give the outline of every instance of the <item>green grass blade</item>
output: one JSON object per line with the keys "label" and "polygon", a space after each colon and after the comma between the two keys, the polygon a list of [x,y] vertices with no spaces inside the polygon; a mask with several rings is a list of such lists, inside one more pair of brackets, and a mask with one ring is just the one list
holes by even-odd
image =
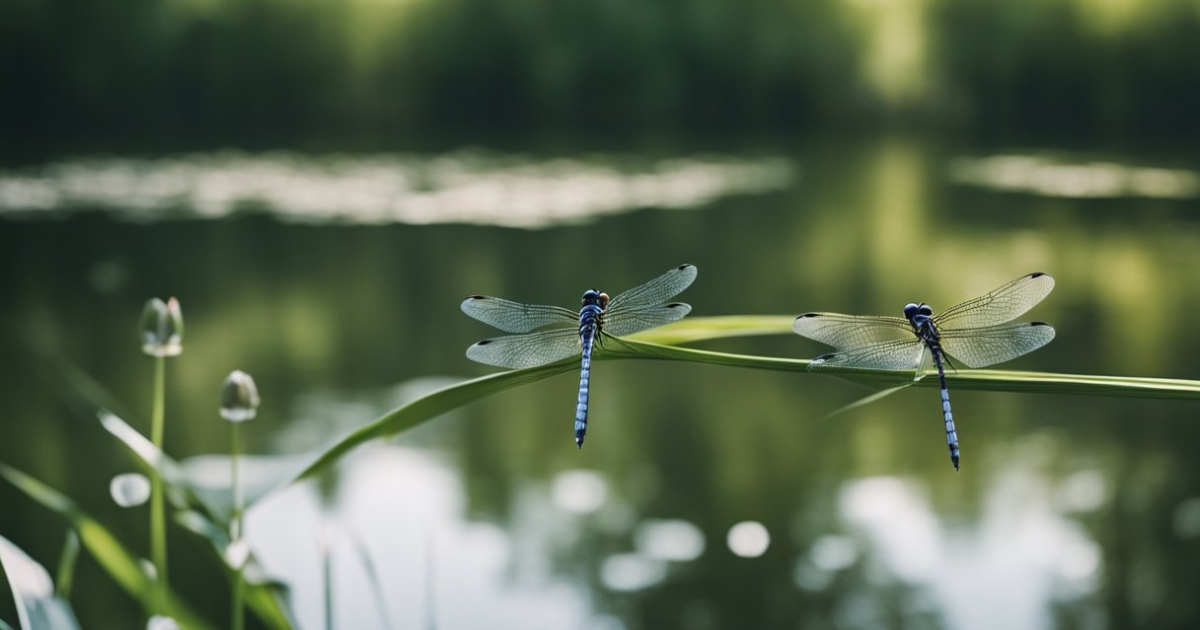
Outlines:
{"label": "green grass blade", "polygon": [[80,548],[79,536],[72,530],[68,530],[65,537],[64,544],[59,563],[56,587],[56,595],[65,600],[69,599],[72,591],[75,567]]}
{"label": "green grass blade", "polygon": [[9,540],[0,535],[0,562],[12,592],[17,611],[19,624],[23,630],[79,630],[79,625],[72,608],[67,600],[56,595],[50,576],[46,569]]}
{"label": "green grass blade", "polygon": [[[1200,381],[1178,379],[1046,373],[1026,371],[990,370],[963,370],[946,374],[946,381],[956,389],[1024,393],[1037,393],[1193,400],[1200,400]],[[806,360],[735,354],[661,345],[626,339],[620,347],[609,347],[599,358],[676,360],[743,368],[798,372],[834,376],[874,386],[895,387],[913,379],[913,372],[848,368],[822,368],[809,371],[810,361]],[[938,378],[921,378],[913,386],[938,388]],[[925,371],[925,376],[936,376],[936,370]]]}
{"label": "green grass blade", "polygon": [[[160,450],[148,439],[115,415],[102,411],[97,417],[103,428],[119,440],[142,466],[163,478],[171,502],[186,518],[177,520],[187,529],[207,539],[213,547],[218,558],[223,558],[223,552],[230,542],[227,532],[228,521],[219,518],[229,516],[228,506],[215,506],[205,500],[192,488],[178,463]],[[268,584],[247,580],[243,592],[245,602],[268,627],[278,630],[285,630],[293,626],[288,615]]]}
{"label": "green grass blade", "polygon": [[[834,376],[887,390],[852,404],[851,408],[877,400],[903,387],[938,387],[938,378],[922,378],[914,382],[914,372],[844,368],[822,368],[810,371],[811,360],[728,353],[668,345],[728,337],[790,333],[793,318],[789,316],[739,316],[732,317],[696,318],[675,323],[631,336],[596,351],[596,360],[630,359],[686,361],[720,366]],[[572,358],[544,366],[499,373],[448,386],[396,409],[353,432],[329,448],[292,481],[313,477],[334,464],[356,447],[371,440],[394,435],[454,409],[503,391],[577,369],[578,359]],[[1200,400],[1200,381],[1174,379],[1085,375],[997,370],[964,370],[947,374],[947,382],[956,389],[965,390]],[[927,370],[925,376],[936,376],[936,372]],[[669,343],[653,343],[651,339]]]}
{"label": "green grass blade", "polygon": [[573,358],[542,366],[493,374],[442,388],[394,410],[349,434],[319,456],[292,481],[296,481],[313,477],[337,462],[347,453],[362,444],[375,439],[390,436],[411,428],[449,411],[503,391],[542,380],[578,368],[578,360]]}
{"label": "green grass blade", "polygon": [[793,316],[767,316],[749,315],[743,316],[692,317],[632,335],[624,339],[668,345],[680,345],[704,340],[734,337],[792,334]]}
{"label": "green grass blade", "polygon": [[32,499],[65,519],[79,535],[82,545],[117,584],[130,595],[141,602],[147,612],[159,611],[172,617],[183,627],[196,630],[207,630],[213,628],[202,620],[169,589],[161,600],[157,597],[155,584],[140,568],[136,557],[131,553],[102,525],[91,517],[66,496],[18,470],[0,463],[0,475]]}

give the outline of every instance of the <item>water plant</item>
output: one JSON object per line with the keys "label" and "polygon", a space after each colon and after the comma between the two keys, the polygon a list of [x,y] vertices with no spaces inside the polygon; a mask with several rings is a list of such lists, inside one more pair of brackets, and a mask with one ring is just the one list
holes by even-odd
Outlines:
{"label": "water plant", "polygon": [[226,562],[234,572],[232,592],[232,616],[231,627],[240,630],[244,627],[244,612],[243,571],[249,556],[249,547],[242,536],[244,500],[238,465],[240,448],[239,425],[256,417],[260,400],[256,384],[251,376],[240,370],[235,370],[228,375],[221,389],[219,415],[231,424],[231,489],[233,500],[229,531],[230,542],[224,557]]}
{"label": "water plant", "polygon": [[[151,423],[151,438],[155,446],[162,450],[164,441],[165,423],[165,359],[182,354],[183,320],[179,301],[172,296],[166,303],[156,297],[147,301],[142,313],[140,329],[142,340],[142,349],[145,354],[154,357],[155,363]],[[160,596],[164,594],[168,582],[167,563],[166,527],[162,478],[155,474],[151,478],[150,544],[152,560],[158,583],[163,587]]]}

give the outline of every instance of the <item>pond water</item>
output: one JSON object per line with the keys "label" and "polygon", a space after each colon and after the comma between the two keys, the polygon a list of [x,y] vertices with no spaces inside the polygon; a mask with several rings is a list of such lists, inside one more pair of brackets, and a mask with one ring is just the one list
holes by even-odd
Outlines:
{"label": "pond water", "polygon": [[[0,321],[5,357],[1,459],[68,493],[144,554],[146,508],[118,509],[109,499],[109,481],[133,466],[55,375],[56,362],[77,365],[110,393],[129,422],[146,432],[153,362],[141,355],[134,328],[143,302],[152,296],[180,298],[187,323],[184,354],[168,363],[167,450],[180,459],[226,452],[230,435],[217,410],[219,384],[233,368],[254,374],[264,401],[258,419],[242,427],[249,452],[267,457],[304,453],[437,386],[491,371],[464,358],[466,346],[495,332],[458,311],[463,296],[479,293],[571,307],[588,286],[617,293],[685,261],[699,266],[698,281],[682,295],[696,315],[795,314],[816,310],[896,315],[909,300],[942,308],[1035,270],[1054,275],[1057,289],[1027,317],[1052,323],[1059,333],[1050,346],[1000,367],[1095,374],[1197,378],[1200,350],[1200,164],[1168,154],[1112,155],[1038,148],[980,149],[900,134],[869,140],[828,139],[747,151],[554,155],[465,149],[439,154],[326,154],[231,151],[136,157],[70,157],[0,170]],[[576,376],[562,376],[489,398],[351,455],[333,476],[270,497],[251,509],[246,533],[266,568],[289,584],[300,628],[324,627],[322,549],[330,553],[336,628],[914,628],[1193,627],[1200,614],[1200,429],[1195,402],[952,391],[963,454],[962,473],[947,462],[937,394],[928,389],[906,391],[832,419],[821,418],[869,391],[831,377],[677,363],[621,361],[595,365],[588,445],[576,451],[571,435]],[[217,624],[228,604],[218,563],[202,543],[177,527],[171,533],[172,583]],[[52,568],[62,539],[61,523],[4,485],[2,533]],[[86,558],[73,597],[80,617],[136,628],[140,611]],[[810,359],[827,348],[794,335],[706,343],[712,349]],[[189,463],[223,470],[221,460]]]}

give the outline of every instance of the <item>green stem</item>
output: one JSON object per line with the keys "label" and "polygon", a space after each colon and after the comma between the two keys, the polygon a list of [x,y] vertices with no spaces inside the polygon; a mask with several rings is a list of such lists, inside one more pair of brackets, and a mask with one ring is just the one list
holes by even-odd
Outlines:
{"label": "green stem", "polygon": [[[243,500],[242,490],[239,480],[239,431],[240,423],[232,421],[231,438],[231,482],[233,493],[233,511],[231,519],[231,545],[239,542],[242,537],[242,522]],[[232,622],[231,626],[233,630],[242,630],[244,626],[244,593],[243,568],[240,564],[235,570],[232,589]]]}
{"label": "green stem", "polygon": [[80,549],[80,540],[74,529],[68,529],[59,563],[56,584],[56,595],[63,600],[69,600],[73,584],[73,578],[76,562]]}
{"label": "green stem", "polygon": [[[156,571],[160,607],[167,590],[167,560],[164,488],[162,476],[155,469],[151,476],[152,481],[150,527],[152,561]],[[162,451],[164,440],[165,376],[165,357],[159,356],[155,358],[155,375],[152,417],[152,443]]]}
{"label": "green stem", "polygon": [[232,630],[243,630],[244,626],[244,588],[243,571],[239,567],[235,572],[233,579],[233,588],[232,595],[233,599],[232,610]]}
{"label": "green stem", "polygon": [[322,545],[322,565],[324,593],[325,630],[334,630],[333,592],[331,551],[332,543],[332,526],[326,525],[322,534],[323,538]]}

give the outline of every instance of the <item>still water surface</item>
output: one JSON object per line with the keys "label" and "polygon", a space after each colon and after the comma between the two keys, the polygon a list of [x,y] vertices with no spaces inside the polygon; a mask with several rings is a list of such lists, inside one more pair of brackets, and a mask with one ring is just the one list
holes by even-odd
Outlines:
{"label": "still water surface", "polygon": [[[896,136],[868,142],[830,142],[743,153],[548,156],[467,150],[437,155],[220,152],[140,158],[71,158],[0,171],[0,320],[7,363],[0,391],[6,434],[0,457],[74,496],[138,550],[145,549],[145,512],[117,509],[107,498],[110,477],[132,468],[121,452],[38,368],[48,356],[68,359],[113,392],[131,423],[145,429],[152,363],[139,354],[133,326],[147,296],[179,296],[188,322],[184,355],[168,364],[168,450],[180,459],[225,451],[229,427],[217,417],[217,390],[235,367],[254,374],[265,402],[258,419],[244,428],[251,453],[301,454],[440,384],[489,372],[462,355],[467,345],[494,332],[458,312],[461,297],[475,292],[572,307],[585,287],[622,291],[684,261],[699,266],[699,279],[683,296],[697,315],[794,314],[815,310],[896,315],[907,301],[946,307],[1032,270],[1052,273],[1058,287],[1029,317],[1056,325],[1054,343],[1003,368],[1191,378],[1199,376],[1200,165],[1157,155],[1100,155],[1044,150],[985,151]],[[946,461],[937,393],[911,390],[829,421],[820,418],[868,391],[828,377],[656,362],[600,362],[594,367],[591,439],[581,452],[572,447],[575,377],[563,376],[488,399],[353,455],[333,477],[270,497],[251,511],[246,531],[266,567],[290,583],[301,628],[323,627],[321,548],[331,549],[337,628],[914,628],[1191,627],[1200,619],[1200,431],[1195,403],[952,391],[965,459],[958,475]],[[174,530],[172,581],[215,621],[226,617],[219,567],[200,542]],[[5,486],[3,532],[49,567],[56,563],[61,525]],[[135,628],[140,613],[86,560],[74,598],[81,617]],[[709,344],[716,349],[808,358],[826,349],[792,335]],[[191,461],[221,483],[221,461]]]}

